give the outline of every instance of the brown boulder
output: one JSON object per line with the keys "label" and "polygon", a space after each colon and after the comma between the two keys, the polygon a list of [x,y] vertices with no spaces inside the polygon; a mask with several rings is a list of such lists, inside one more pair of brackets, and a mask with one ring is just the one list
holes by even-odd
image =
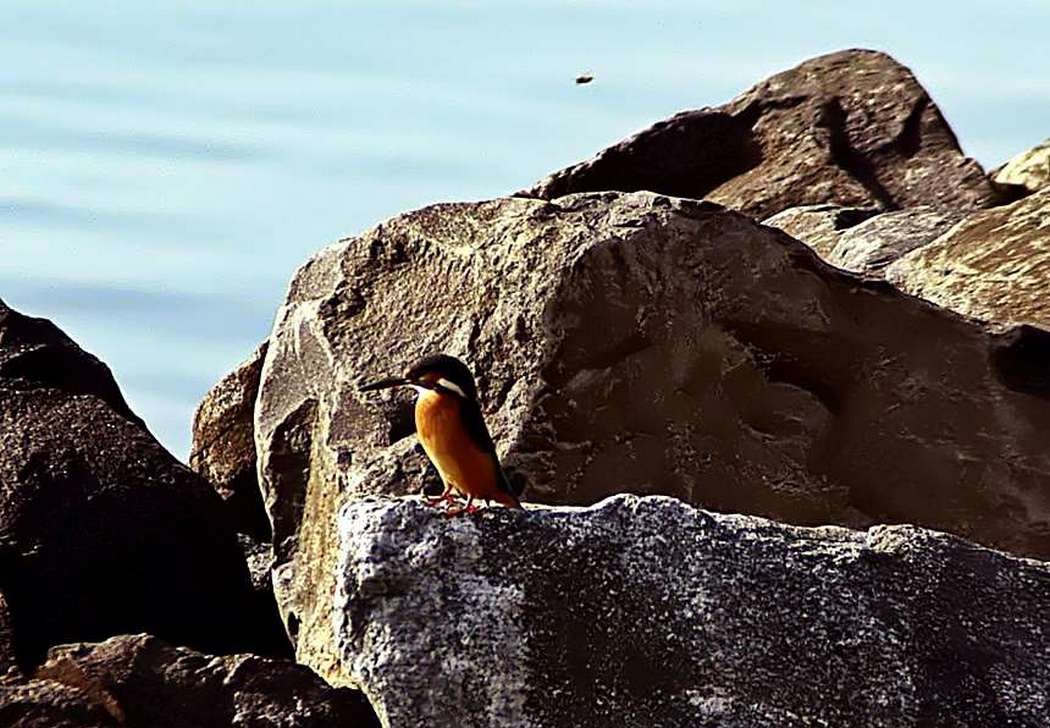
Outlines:
{"label": "brown boulder", "polygon": [[574,195],[551,202],[514,198],[471,204],[442,204],[399,216],[354,239],[326,248],[298,271],[274,323],[255,416],[261,480],[275,529],[275,590],[286,623],[299,637],[297,655],[327,674],[340,671],[326,666],[336,563],[335,514],[345,501],[368,493],[416,493],[428,482],[425,458],[414,451],[411,394],[362,395],[356,388],[365,379],[397,372],[422,354],[443,350],[469,361],[477,375],[483,406],[506,466],[527,482],[526,500],[587,505],[613,493],[668,494],[717,510],[761,514],[797,524],[912,522],[959,533],[986,544],[1038,556],[1050,556],[1050,456],[1043,433],[1050,431],[1050,391],[1038,374],[1050,357],[1030,331],[1001,336],[885,285],[832,269],[793,238],[714,205],[642,193]]}
{"label": "brown boulder", "polygon": [[100,704],[94,701],[83,690],[51,680],[34,680],[10,684],[0,684],[0,728],[117,728],[122,725]]}
{"label": "brown boulder", "polygon": [[267,347],[265,341],[250,357],[209,391],[196,410],[193,422],[193,442],[189,460],[190,467],[213,485],[223,499],[238,531],[263,540],[270,538],[270,526],[258,487],[253,429],[253,415],[260,374]]}
{"label": "brown boulder", "polygon": [[99,644],[68,644],[50,650],[46,661],[29,682],[0,687],[0,726],[22,728],[52,726],[122,726],[126,728],[227,728],[234,725],[249,728],[329,728],[335,726],[350,728],[379,726],[379,722],[366,698],[356,690],[330,687],[305,666],[243,654],[216,657],[169,645],[149,635],[116,636]]}
{"label": "brown boulder", "polygon": [[948,233],[896,261],[886,271],[886,278],[905,291],[968,316],[999,323],[1025,323],[1050,328],[1050,189],[1046,188],[1008,206],[975,212]]}
{"label": "brown boulder", "polygon": [[107,367],[82,350],[50,322],[21,315],[0,303],[0,584],[9,604],[18,657],[23,664],[34,664],[51,644],[101,638],[124,631],[147,629],[174,641],[221,651],[252,647],[256,627],[249,578],[232,529],[224,522],[220,500],[205,482],[166,452],[127,407]]}
{"label": "brown boulder", "polygon": [[520,195],[551,199],[575,192],[648,190],[674,196],[709,199],[761,219],[791,207],[821,203],[890,209],[921,205],[967,208],[990,206],[1001,198],[976,161],[965,157],[943,115],[911,72],[886,54],[867,50],[848,50],[814,58],[766,80],[723,106],[680,113],[608,148],[589,160],[554,173]]}

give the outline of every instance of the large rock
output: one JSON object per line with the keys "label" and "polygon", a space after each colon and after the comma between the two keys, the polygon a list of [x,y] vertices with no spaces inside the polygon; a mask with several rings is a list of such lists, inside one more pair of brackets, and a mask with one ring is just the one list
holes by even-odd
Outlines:
{"label": "large rock", "polygon": [[792,208],[765,220],[764,224],[776,227],[809,245],[829,263],[843,269],[879,277],[888,265],[904,255],[927,244],[946,232],[966,215],[963,211],[932,208],[923,206],[873,215],[862,215],[871,209],[845,208],[829,205]]}
{"label": "large rock", "polygon": [[794,726],[1045,726],[1050,710],[1050,566],[976,547],[952,536],[905,526],[872,528],[865,533],[831,527],[804,529],[744,516],[723,516],[693,509],[673,499],[618,497],[586,510],[542,508],[526,512],[497,511],[472,518],[446,519],[414,500],[368,500],[350,504],[340,516],[340,578],[328,648],[338,656],[339,672],[329,679],[360,682],[389,724],[474,727],[699,726],[744,728]]}
{"label": "large rock", "polygon": [[680,113],[606,149],[592,159],[554,173],[521,194],[549,199],[577,192],[605,190],[649,190],[670,195],[716,201],[761,219],[794,206],[823,203],[891,209],[922,205],[964,208],[991,206],[1002,198],[976,161],[965,157],[943,115],[910,71],[885,54],[864,50],[848,50],[814,58],[772,77],[723,106]]}
{"label": "large rock", "polygon": [[[902,289],[968,316],[1000,323],[1027,323],[1050,329],[1050,187],[1008,206],[973,213],[948,233],[896,261],[886,270],[886,278]],[[1050,389],[1050,375],[1043,376]]]}
{"label": "large rock", "polygon": [[0,587],[9,603],[18,656],[25,665],[35,663],[53,643],[105,638],[122,631],[148,629],[173,641],[222,651],[252,647],[255,626],[248,575],[231,528],[223,520],[219,498],[206,483],[167,453],[128,409],[107,367],[85,352],[48,321],[26,317],[0,304]]}
{"label": "large rock", "polygon": [[298,636],[297,655],[317,666],[329,656],[337,510],[346,500],[371,493],[415,493],[428,482],[426,459],[414,450],[411,392],[363,396],[357,385],[368,378],[399,371],[422,354],[444,349],[472,364],[493,435],[509,469],[528,482],[525,500],[586,505],[618,492],[673,495],[716,510],[755,513],[799,524],[918,522],[1026,554],[1050,556],[1050,407],[1045,372],[1050,353],[1037,331],[997,334],[876,281],[863,280],[825,265],[803,243],[714,205],[641,193],[576,195],[550,202],[520,198],[434,206],[395,218],[359,237],[325,249],[296,274],[272,332],[255,415],[261,481],[275,529],[275,589],[288,630]]}
{"label": "large rock", "polygon": [[31,682],[0,687],[0,726],[71,726],[121,726],[128,728],[228,728],[235,725],[247,728],[369,728],[380,724],[365,697],[356,690],[330,687],[307,668],[289,662],[242,654],[216,657],[168,645],[148,635],[117,636],[99,644],[74,644],[53,648]]}
{"label": "large rock", "polygon": [[994,181],[999,184],[1016,186],[1022,188],[1024,192],[1033,193],[1050,185],[1050,138],[1035,147],[1019,154],[1010,160],[994,174]]}
{"label": "large rock", "polygon": [[209,391],[196,410],[193,423],[193,443],[189,460],[190,467],[215,486],[224,501],[239,532],[261,539],[270,539],[270,526],[257,483],[253,420],[254,408],[262,365],[266,352],[265,341],[250,357]]}

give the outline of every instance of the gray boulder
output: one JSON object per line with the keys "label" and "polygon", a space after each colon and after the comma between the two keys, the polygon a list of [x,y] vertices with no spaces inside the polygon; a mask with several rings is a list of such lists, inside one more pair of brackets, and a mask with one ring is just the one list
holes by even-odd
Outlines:
{"label": "gray boulder", "polygon": [[450,521],[414,500],[370,499],[349,504],[339,515],[338,589],[328,645],[338,670],[328,679],[359,682],[373,699],[387,726],[444,725],[471,728],[626,726],[694,727],[869,726],[1045,726],[1050,710],[1050,566],[978,547],[944,534],[901,525],[856,532],[834,527],[801,529],[757,518],[701,512],[673,499],[619,496],[587,509],[537,508],[524,512],[496,510]]}
{"label": "gray boulder", "polygon": [[610,190],[628,191],[649,190],[673,196],[708,199],[761,219],[794,206],[827,203],[853,207],[903,208],[920,205],[965,209],[988,206],[1002,201],[1004,194],[992,184],[979,164],[965,156],[943,115],[911,72],[888,55],[874,51],[852,49],[817,57],[769,78],[722,106],[680,113],[598,153],[594,158],[554,173],[520,194],[548,199],[579,192]]}
{"label": "gray boulder", "polygon": [[425,457],[415,451],[411,393],[360,394],[360,382],[398,371],[423,354],[444,350],[468,361],[478,375],[481,399],[500,454],[533,503],[590,504],[617,492],[672,495],[718,511],[754,513],[802,525],[835,523],[862,527],[882,522],[911,522],[955,532],[976,541],[1031,555],[1050,556],[1050,455],[1043,435],[1050,430],[1050,388],[1044,385],[1050,350],[1033,330],[996,333],[895,290],[884,282],[861,279],[828,266],[803,244],[744,216],[704,203],[642,193],[574,195],[551,202],[518,198],[435,206],[403,215],[322,251],[299,271],[277,316],[261,378],[255,429],[261,481],[275,530],[275,594],[300,658],[319,668],[330,655],[332,600],[337,554],[336,517],[344,502],[364,495],[417,493],[431,482]]}

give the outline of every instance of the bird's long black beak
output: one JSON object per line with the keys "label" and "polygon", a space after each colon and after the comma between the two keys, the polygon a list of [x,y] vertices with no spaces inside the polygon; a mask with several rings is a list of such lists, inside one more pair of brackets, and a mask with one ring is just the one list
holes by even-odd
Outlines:
{"label": "bird's long black beak", "polygon": [[359,392],[364,392],[373,391],[412,384],[409,380],[401,377],[394,378],[387,378],[363,385],[359,387]]}

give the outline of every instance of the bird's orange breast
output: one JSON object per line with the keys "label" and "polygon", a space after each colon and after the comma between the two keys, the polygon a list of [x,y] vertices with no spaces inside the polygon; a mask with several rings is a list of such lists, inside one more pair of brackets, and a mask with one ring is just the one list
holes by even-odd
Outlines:
{"label": "bird's orange breast", "polygon": [[465,494],[481,498],[491,498],[497,489],[495,461],[491,453],[485,452],[473,440],[463,424],[460,409],[460,402],[457,396],[431,391],[420,394],[416,404],[415,415],[418,437],[428,456],[438,470],[444,482]]}

